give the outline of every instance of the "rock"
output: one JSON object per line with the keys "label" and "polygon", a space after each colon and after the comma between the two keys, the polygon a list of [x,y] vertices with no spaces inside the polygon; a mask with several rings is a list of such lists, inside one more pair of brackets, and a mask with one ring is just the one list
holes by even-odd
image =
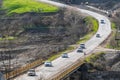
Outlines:
{"label": "rock", "polygon": [[104,56],[106,63],[106,65],[111,66],[115,64],[119,61],[120,61],[119,56],[120,58],[120,53],[118,51],[117,53],[113,52],[110,52],[104,55]]}
{"label": "rock", "polygon": [[120,71],[120,60],[119,62],[112,66],[111,69],[113,71]]}

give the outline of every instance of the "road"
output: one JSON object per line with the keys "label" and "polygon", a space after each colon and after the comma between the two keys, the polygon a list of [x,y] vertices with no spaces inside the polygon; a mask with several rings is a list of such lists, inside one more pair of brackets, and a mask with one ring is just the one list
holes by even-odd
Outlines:
{"label": "road", "polygon": [[93,9],[97,11],[98,11],[108,14],[108,11],[106,10],[99,9],[95,7],[87,5],[86,7]]}
{"label": "road", "polygon": [[[44,67],[44,65],[42,65],[36,68],[35,71],[36,69],[36,74],[38,75],[34,76],[27,76],[27,73],[23,74],[24,75],[19,76],[13,80],[50,80],[51,76],[55,76],[57,73],[62,72],[68,67],[72,65],[78,60],[82,58],[84,58],[84,54],[82,53],[77,53],[76,50],[78,49],[74,50],[75,51],[71,52],[68,54],[69,58],[62,58],[60,57],[56,59],[53,62],[52,60],[53,67]],[[99,22],[99,28],[97,32],[98,33],[101,35],[101,38],[97,38],[96,35],[96,34],[89,40],[85,43],[86,47],[86,49],[84,51],[87,53],[85,54],[89,54],[98,46],[110,35],[111,31],[111,24],[107,17],[104,16],[97,13],[86,10],[81,9],[74,7],[59,3],[51,1],[45,0],[38,0],[40,1],[51,4],[61,7],[73,8],[74,9],[81,13],[81,12],[85,14],[89,14],[91,16],[95,17]],[[100,21],[102,18],[105,22],[105,24],[101,24]]]}

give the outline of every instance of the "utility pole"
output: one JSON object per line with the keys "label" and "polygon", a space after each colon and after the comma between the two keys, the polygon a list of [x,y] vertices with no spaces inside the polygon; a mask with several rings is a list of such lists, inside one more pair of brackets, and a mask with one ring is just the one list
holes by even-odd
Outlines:
{"label": "utility pole", "polygon": [[[5,73],[9,73],[11,71],[11,51],[7,50],[6,47],[7,49],[7,43],[9,47],[9,45],[12,45],[8,43],[10,42],[7,42],[5,39],[4,44],[4,48],[1,52],[1,60],[3,64],[4,70],[5,68],[4,73],[7,75],[5,76],[9,76],[9,74],[8,75]],[[5,80],[11,80],[9,78]],[[11,48],[9,49],[11,50]]]}
{"label": "utility pole", "polygon": [[[9,57],[8,59],[9,63],[8,65],[10,67],[8,69],[10,70],[8,72],[12,71],[11,70],[11,53],[8,53]],[[8,80],[10,80],[9,78]]]}
{"label": "utility pole", "polygon": [[[8,42],[8,46],[10,46],[8,53],[8,72],[11,72],[11,60],[12,56],[10,55],[12,55],[12,51],[10,50],[12,50],[12,46],[10,45],[12,45],[10,39]],[[8,80],[10,80],[9,78]]]}

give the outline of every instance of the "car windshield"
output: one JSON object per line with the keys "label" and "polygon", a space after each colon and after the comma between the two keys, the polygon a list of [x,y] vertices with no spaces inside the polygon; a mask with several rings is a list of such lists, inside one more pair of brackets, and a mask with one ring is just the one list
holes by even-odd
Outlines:
{"label": "car windshield", "polygon": [[81,44],[79,45],[83,45],[85,44]]}
{"label": "car windshield", "polygon": [[35,72],[35,70],[34,69],[30,69],[29,72]]}
{"label": "car windshield", "polygon": [[67,53],[62,54],[65,55],[67,55]]}
{"label": "car windshield", "polygon": [[52,62],[45,62],[46,64],[50,64]]}
{"label": "car windshield", "polygon": [[77,48],[80,50],[82,50],[82,48]]}

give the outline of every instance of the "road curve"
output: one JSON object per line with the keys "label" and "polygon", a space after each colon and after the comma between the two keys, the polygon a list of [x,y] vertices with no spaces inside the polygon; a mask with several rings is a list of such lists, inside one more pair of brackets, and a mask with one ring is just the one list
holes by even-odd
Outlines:
{"label": "road curve", "polygon": [[[37,76],[27,76],[27,73],[23,74],[24,75],[19,76],[13,80],[50,80],[51,76],[53,76],[58,73],[61,72],[62,72],[68,67],[75,63],[78,59],[80,59],[84,57],[84,54],[82,53],[77,53],[76,50],[78,49],[74,50],[75,51],[71,52],[68,54],[69,58],[64,58],[64,59],[60,57],[56,59],[53,62],[52,60],[53,67],[44,67],[44,65],[42,65],[38,67],[35,69],[36,71]],[[80,13],[82,12],[94,17],[95,18],[99,21],[99,28],[97,32],[98,33],[101,35],[101,38],[97,38],[96,35],[96,34],[89,40],[85,43],[86,47],[86,49],[84,51],[87,53],[85,54],[90,54],[93,50],[105,40],[106,40],[109,35],[110,35],[111,31],[111,24],[107,17],[104,16],[94,12],[87,10],[81,9],[74,7],[63,4],[56,2],[45,0],[37,0],[40,1],[54,5],[61,7],[66,7],[75,9],[76,11],[80,11]],[[102,18],[105,22],[105,24],[101,24],[100,21]]]}

